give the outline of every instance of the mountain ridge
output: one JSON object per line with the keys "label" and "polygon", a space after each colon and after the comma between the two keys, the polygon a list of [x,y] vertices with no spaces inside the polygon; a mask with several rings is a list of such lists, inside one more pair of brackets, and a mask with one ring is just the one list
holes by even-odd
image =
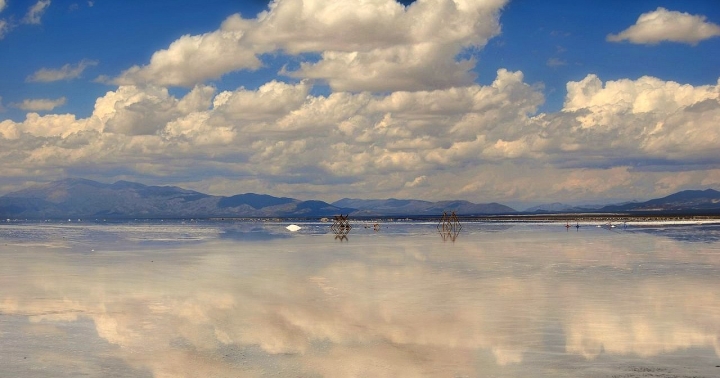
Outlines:
{"label": "mountain ridge", "polygon": [[120,181],[110,184],[101,183],[91,180],[74,178],[61,180],[12,192],[0,197],[0,218],[95,218],[148,218],[273,217],[324,216],[355,210],[337,207],[321,201],[310,202],[250,193],[227,197],[210,195],[173,186],[152,186],[126,181]]}
{"label": "mountain ridge", "polygon": [[372,199],[367,200],[361,199],[356,199],[345,198],[331,203],[336,206],[352,207],[359,210],[352,215],[383,216],[403,216],[408,215],[415,216],[436,215],[441,214],[446,211],[453,211],[458,215],[472,216],[473,215],[487,215],[510,214],[518,213],[516,210],[505,205],[497,203],[486,203],[478,204],[462,200],[450,200],[433,202],[421,200],[409,199],[403,200],[392,198],[384,200]]}
{"label": "mountain ridge", "polygon": [[170,218],[271,217],[303,217],[316,218],[344,214],[360,217],[391,216],[435,216],[451,211],[464,216],[515,215],[546,213],[579,213],[583,212],[600,213],[621,212],[632,213],[683,212],[710,212],[720,214],[720,192],[714,189],[694,190],[684,190],[667,196],[646,201],[600,206],[572,206],[559,203],[537,206],[521,212],[496,202],[478,204],[463,200],[430,201],[411,199],[360,199],[344,198],[332,203],[316,200],[304,201],[287,197],[276,197],[265,194],[247,193],[228,196],[211,195],[174,186],[151,186],[129,181],[119,181],[109,184],[81,178],[69,178],[27,188],[0,196],[0,218]]}
{"label": "mountain ridge", "polygon": [[602,207],[599,210],[603,212],[618,211],[641,212],[659,212],[657,211],[672,212],[693,210],[697,211],[708,210],[720,210],[720,192],[713,189],[706,189],[704,190],[685,190],[663,197],[641,202],[635,202],[619,205],[610,205]]}

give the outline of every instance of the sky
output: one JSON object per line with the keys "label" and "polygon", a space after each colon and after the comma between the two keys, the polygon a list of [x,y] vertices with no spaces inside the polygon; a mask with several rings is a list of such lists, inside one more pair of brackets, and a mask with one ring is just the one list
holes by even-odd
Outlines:
{"label": "sky", "polygon": [[0,0],[0,194],[63,178],[78,177],[110,183],[122,179],[150,185],[173,185],[220,196],[251,192],[331,202],[343,198],[463,199],[478,203],[499,202],[517,207],[554,201],[572,204],[651,199],[686,189],[720,188],[720,3],[714,0],[669,1],[565,0],[543,2],[528,0],[286,0],[265,1],[195,0],[120,1]]}

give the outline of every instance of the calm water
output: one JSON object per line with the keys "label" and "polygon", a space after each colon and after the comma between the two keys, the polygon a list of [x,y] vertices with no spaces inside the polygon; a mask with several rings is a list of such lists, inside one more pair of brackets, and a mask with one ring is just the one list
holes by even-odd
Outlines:
{"label": "calm water", "polygon": [[720,225],[651,226],[605,229],[589,225],[567,231],[561,224],[466,224],[455,240],[439,235],[434,224],[383,223],[378,232],[357,223],[346,239],[332,235],[328,224],[305,224],[297,234],[284,230],[287,223],[192,222],[120,223],[0,224],[0,377],[587,377],[720,377]]}

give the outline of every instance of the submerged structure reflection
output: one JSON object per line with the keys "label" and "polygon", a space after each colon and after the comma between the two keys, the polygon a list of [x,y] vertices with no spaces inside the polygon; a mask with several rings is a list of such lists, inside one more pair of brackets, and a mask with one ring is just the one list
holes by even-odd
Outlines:
{"label": "submerged structure reflection", "polygon": [[455,242],[458,235],[462,229],[462,226],[456,213],[453,211],[449,214],[444,212],[437,226],[437,229],[440,234],[443,241],[449,241]]}
{"label": "submerged structure reflection", "polygon": [[333,216],[333,224],[331,227],[331,229],[335,235],[336,240],[344,241],[348,241],[347,236],[352,228],[352,227],[349,221],[349,214],[344,216],[341,214],[338,216]]}
{"label": "submerged structure reflection", "polygon": [[445,233],[445,232],[458,233],[462,230],[462,226],[460,222],[458,217],[454,211],[449,214],[444,212],[437,226],[438,231]]}
{"label": "submerged structure reflection", "polygon": [[459,231],[448,231],[442,232],[444,231],[439,231],[439,233],[443,241],[450,241],[455,242],[459,234]]}

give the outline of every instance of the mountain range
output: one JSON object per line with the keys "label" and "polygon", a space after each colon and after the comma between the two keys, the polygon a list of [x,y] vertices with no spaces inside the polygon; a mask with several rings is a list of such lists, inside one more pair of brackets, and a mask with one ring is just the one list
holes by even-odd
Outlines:
{"label": "mountain range", "polygon": [[248,193],[229,196],[215,196],[171,186],[149,186],[133,182],[121,181],[109,184],[84,179],[70,178],[13,192],[0,197],[0,218],[48,219],[53,218],[208,218],[231,217],[301,217],[312,218],[346,214],[359,217],[366,216],[433,216],[452,211],[459,215],[497,215],[578,212],[689,212],[720,213],[720,192],[712,189],[682,191],[669,196],[644,202],[635,202],[597,207],[575,207],[558,203],[532,208],[522,212],[498,203],[477,204],[460,200],[435,202],[407,199],[392,199],[377,200],[344,198],[333,203],[314,200],[304,201],[286,197],[278,197],[262,194]]}
{"label": "mountain range", "polygon": [[345,209],[320,201],[301,201],[296,199],[249,193],[227,197],[215,196],[171,186],[147,186],[142,184],[124,181],[107,184],[84,179],[66,179],[10,193],[0,198],[0,217],[5,218],[200,218],[223,217],[310,217],[323,216],[354,211],[354,209]]}
{"label": "mountain range", "polygon": [[585,212],[600,213],[715,213],[720,214],[720,192],[712,189],[704,190],[686,190],[675,193],[665,197],[650,200],[643,202],[635,201],[608,205],[576,206],[559,203],[541,205],[526,209],[523,213],[581,213]]}

